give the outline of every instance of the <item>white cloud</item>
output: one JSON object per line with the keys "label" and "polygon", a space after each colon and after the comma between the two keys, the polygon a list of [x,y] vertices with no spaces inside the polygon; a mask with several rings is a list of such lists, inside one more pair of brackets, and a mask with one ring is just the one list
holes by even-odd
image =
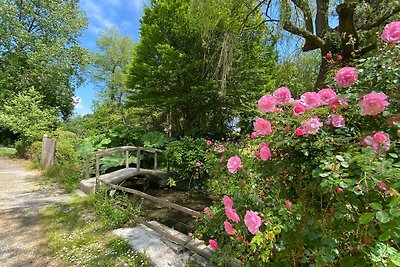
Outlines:
{"label": "white cloud", "polygon": [[[107,17],[105,13],[103,8],[97,3],[93,0],[81,0],[81,4],[84,10],[86,11],[87,15],[91,21],[89,24],[89,30],[92,32],[97,34],[100,29],[104,28],[108,28],[114,25]],[[106,0],[110,6],[112,1],[115,4],[120,3],[120,0]]]}
{"label": "white cloud", "polygon": [[85,108],[83,104],[82,98],[78,96],[73,96],[74,105],[75,109],[80,110],[78,109],[83,109]]}
{"label": "white cloud", "polygon": [[129,6],[132,10],[137,11],[141,11],[144,5],[144,0],[129,0]]}

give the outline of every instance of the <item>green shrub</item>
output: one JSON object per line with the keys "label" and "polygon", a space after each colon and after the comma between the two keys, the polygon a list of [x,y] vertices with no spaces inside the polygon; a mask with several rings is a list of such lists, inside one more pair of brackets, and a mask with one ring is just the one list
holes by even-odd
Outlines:
{"label": "green shrub", "polygon": [[205,166],[207,151],[208,147],[206,139],[193,139],[189,137],[184,137],[183,139],[169,143],[167,150],[167,157],[169,161],[173,179],[179,187],[188,186],[196,185],[201,186],[206,182],[207,176]]}

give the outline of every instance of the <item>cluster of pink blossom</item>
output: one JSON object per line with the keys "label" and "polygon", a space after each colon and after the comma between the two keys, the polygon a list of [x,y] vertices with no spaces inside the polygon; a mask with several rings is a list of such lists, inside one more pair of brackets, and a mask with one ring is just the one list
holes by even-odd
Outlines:
{"label": "cluster of pink blossom", "polygon": [[319,121],[319,120],[318,116],[314,116],[306,120],[301,123],[301,127],[296,129],[295,131],[295,135],[298,136],[309,134],[314,135],[318,133],[319,129],[319,128],[323,126],[323,123]]}
{"label": "cluster of pink blossom", "polygon": [[[269,121],[262,118],[257,118],[254,124],[254,129],[256,133],[263,136],[266,135],[270,134],[272,131],[272,127],[270,122]],[[254,136],[257,137],[257,136],[258,135]]]}
{"label": "cluster of pink blossom", "polygon": [[260,143],[260,151],[256,151],[254,152],[254,156],[258,158],[259,156],[261,159],[261,160],[265,161],[269,160],[271,156],[271,152],[268,146],[265,142],[261,142],[263,143]]}
{"label": "cluster of pink blossom", "polygon": [[374,135],[370,136],[366,136],[363,141],[366,145],[371,147],[375,152],[375,153],[379,153],[380,149],[383,148],[386,150],[389,150],[390,148],[390,139],[388,134],[381,131],[380,132],[376,132]]}
{"label": "cluster of pink blossom", "polygon": [[328,125],[330,125],[336,128],[341,128],[345,126],[345,122],[344,118],[340,115],[336,114],[333,114],[328,116],[325,122]]}
{"label": "cluster of pink blossom", "polygon": [[340,87],[346,87],[354,85],[357,81],[358,80],[358,76],[356,72],[356,68],[352,67],[342,67],[337,73],[335,77],[335,79],[337,83]]}
{"label": "cluster of pink blossom", "polygon": [[233,222],[238,223],[240,220],[240,218],[235,209],[233,209],[233,203],[232,199],[227,196],[225,196],[223,197],[223,201],[225,208],[225,213],[228,219],[232,220]]}

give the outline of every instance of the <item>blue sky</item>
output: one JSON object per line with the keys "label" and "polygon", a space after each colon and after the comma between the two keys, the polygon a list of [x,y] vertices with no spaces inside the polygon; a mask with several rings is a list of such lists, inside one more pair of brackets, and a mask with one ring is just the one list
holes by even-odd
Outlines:
{"label": "blue sky", "polygon": [[[92,51],[96,51],[96,42],[99,31],[103,31],[111,26],[115,26],[119,28],[123,35],[128,36],[138,43],[139,39],[139,29],[140,25],[139,20],[142,15],[142,11],[145,1],[146,0],[80,0],[79,4],[81,9],[86,12],[89,22],[88,28],[83,33],[83,35],[80,40],[82,46]],[[91,83],[87,78],[87,82],[76,90],[76,99],[78,102],[75,107],[75,114],[84,114],[91,113],[91,107],[92,103],[99,91],[95,84]]]}

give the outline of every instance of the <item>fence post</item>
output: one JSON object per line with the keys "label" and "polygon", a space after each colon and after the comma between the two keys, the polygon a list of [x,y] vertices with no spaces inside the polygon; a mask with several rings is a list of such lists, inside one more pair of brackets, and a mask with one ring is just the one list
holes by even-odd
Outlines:
{"label": "fence post", "polygon": [[154,170],[157,170],[157,152],[155,152],[154,157]]}
{"label": "fence post", "polygon": [[125,168],[129,168],[129,150],[126,150],[125,153]]}
{"label": "fence post", "polygon": [[137,148],[137,157],[136,164],[137,172],[140,172],[140,148]]}
{"label": "fence post", "polygon": [[44,134],[43,137],[42,142],[41,161],[41,168],[44,169],[51,167],[53,165],[54,161],[56,146],[56,140],[52,139],[49,139],[47,134]]}

